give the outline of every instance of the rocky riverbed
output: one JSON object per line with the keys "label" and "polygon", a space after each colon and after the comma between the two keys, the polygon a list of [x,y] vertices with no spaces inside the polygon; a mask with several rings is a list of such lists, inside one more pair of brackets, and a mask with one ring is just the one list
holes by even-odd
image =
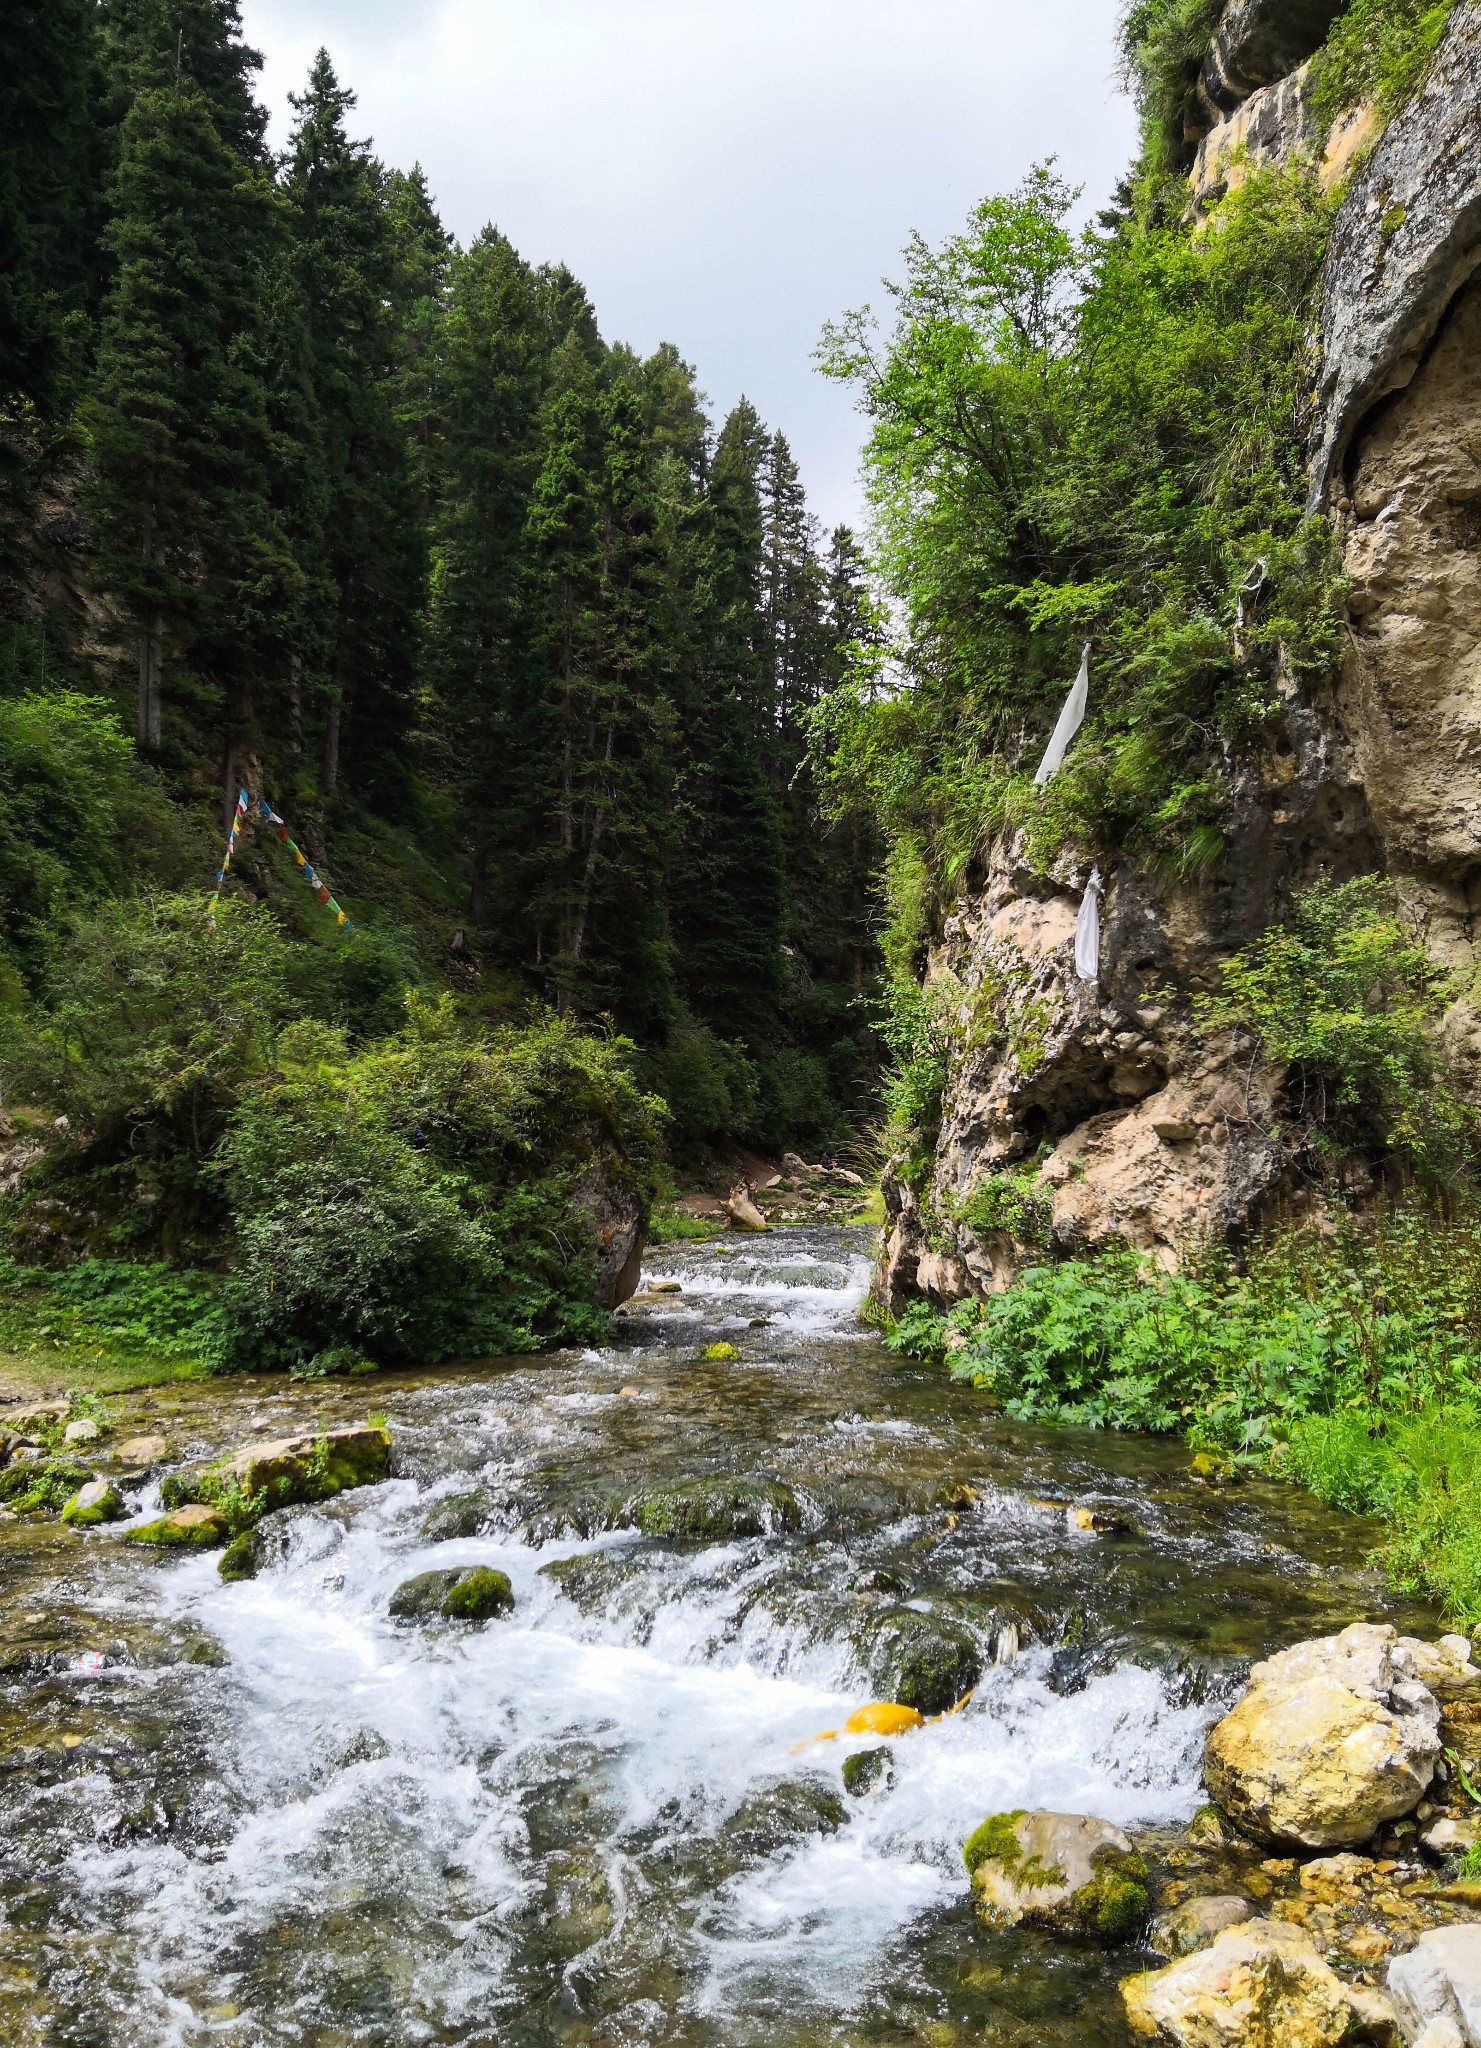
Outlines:
{"label": "rocky riverbed", "polygon": [[[657,1251],[609,1349],[319,1385],[251,1377],[116,1399],[109,1414],[33,1419],[48,1459],[9,1445],[7,1472],[70,1462],[117,1489],[123,1517],[69,1524],[13,1487],[0,1529],[0,2038],[21,2048],[243,2048],[586,2043],[728,2048],[1174,2043],[1339,2040],[1334,2028],[1430,2025],[1466,1961],[1433,1949],[1481,1914],[1457,1873],[1481,1782],[1481,1702],[1433,1613],[1397,1603],[1364,1562],[1372,1531],[1276,1484],[1205,1485],[1176,1444],[1014,1427],[928,1368],[894,1358],[856,1321],[871,1247],[867,1232],[818,1227]],[[1051,1869],[1066,1816],[1079,1816],[1095,1911],[1019,1911],[970,1838],[1005,1849],[1004,1823]],[[1300,1746],[1325,1757],[1316,1693],[1341,1717],[1348,1770],[1293,1768]],[[199,1541],[140,1544],[141,1530],[192,1511]],[[1361,1839],[1331,1814],[1363,1791]],[[1297,1987],[1260,2035],[1269,1987]],[[1246,2033],[1220,2014],[1247,1989]]]}

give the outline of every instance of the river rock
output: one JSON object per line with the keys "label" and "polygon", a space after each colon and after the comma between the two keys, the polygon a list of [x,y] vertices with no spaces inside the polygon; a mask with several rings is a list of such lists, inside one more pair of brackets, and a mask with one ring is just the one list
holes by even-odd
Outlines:
{"label": "river rock", "polygon": [[220,1509],[205,1503],[189,1503],[178,1508],[166,1516],[126,1532],[124,1540],[130,1543],[162,1548],[215,1548],[226,1544],[230,1536],[230,1527],[226,1516]]}
{"label": "river rock", "polygon": [[425,1540],[432,1542],[463,1539],[485,1535],[495,1523],[501,1503],[494,1495],[484,1490],[475,1490],[467,1493],[447,1496],[433,1504],[423,1519],[422,1534]]}
{"label": "river rock", "polygon": [[974,1633],[963,1624],[947,1617],[897,1605],[868,1618],[861,1645],[873,1684],[891,1699],[926,1716],[946,1713],[977,1685],[983,1669],[982,1647]]}
{"label": "river rock", "polygon": [[845,1790],[853,1798],[865,1797],[876,1785],[883,1783],[887,1788],[893,1779],[894,1751],[887,1745],[881,1745],[848,1755],[842,1763],[842,1778]]}
{"label": "river rock", "polygon": [[1253,1667],[1249,1691],[1208,1736],[1204,1762],[1206,1780],[1213,1797],[1243,1830],[1264,1841],[1330,1849],[1368,1841],[1380,1826],[1412,1811],[1426,1791],[1441,1753],[1438,1702],[1416,1675],[1414,1661],[1392,1627],[1358,1623],[1334,1637],[1307,1642]]}
{"label": "river rock", "polygon": [[164,1435],[150,1434],[130,1438],[120,1443],[113,1449],[112,1456],[118,1463],[130,1468],[143,1469],[165,1462],[171,1456],[171,1445]]}
{"label": "river rock", "polygon": [[647,1536],[683,1542],[709,1543],[795,1531],[802,1526],[802,1509],[795,1495],[783,1484],[762,1478],[719,1476],[648,1490],[634,1497],[630,1510],[636,1526]]}
{"label": "river rock", "polygon": [[83,1417],[68,1423],[63,1430],[63,1444],[70,1448],[100,1442],[103,1433],[101,1426],[94,1419]]}
{"label": "river rock", "polygon": [[769,1856],[788,1843],[813,1835],[833,1835],[849,1823],[849,1813],[829,1780],[814,1772],[788,1776],[760,1787],[747,1796],[719,1830],[723,1843],[748,1855]]}
{"label": "river rock", "polygon": [[732,1224],[739,1228],[755,1232],[766,1232],[770,1227],[767,1220],[755,1203],[749,1188],[742,1184],[732,1190],[726,1204],[726,1210]]}
{"label": "river rock", "polygon": [[511,1611],[515,1603],[511,1583],[505,1573],[486,1567],[477,1566],[424,1572],[400,1584],[392,1595],[388,1610],[393,1619],[411,1621],[439,1619],[473,1622],[481,1622]]}
{"label": "river rock", "polygon": [[1157,1916],[1149,1929],[1147,1945],[1153,1953],[1171,1960],[1179,1959],[1207,1946],[1227,1928],[1251,1920],[1256,1910],[1249,1899],[1236,1895],[1215,1895],[1191,1898]]}
{"label": "river rock", "polygon": [[1432,1644],[1413,1637],[1399,1637],[1399,1646],[1409,1654],[1420,1682],[1441,1702],[1481,1698],[1481,1671],[1472,1660],[1472,1644],[1463,1634],[1448,1634]]}
{"label": "river rock", "polygon": [[227,1492],[244,1495],[253,1514],[284,1506],[324,1501],[344,1491],[385,1479],[389,1468],[390,1434],[386,1428],[352,1426],[252,1444],[206,1468],[170,1475],[160,1488],[165,1505],[175,1508],[192,1502],[214,1504]]}
{"label": "river rock", "polygon": [[1125,1979],[1120,1987],[1132,2034],[1166,2048],[1288,2048],[1335,2048],[1348,2034],[1355,2017],[1344,1985],[1321,1958],[1306,1931],[1283,1922],[1249,1920],[1224,1930],[1206,1947],[1158,1970]]}
{"label": "river rock", "polygon": [[104,1479],[95,1479],[82,1486],[61,1510],[61,1520],[72,1526],[92,1526],[121,1518],[125,1512],[124,1503],[112,1484]]}
{"label": "river rock", "polygon": [[1420,1839],[1423,1847],[1433,1855],[1445,1856],[1462,1854],[1481,1840],[1481,1818],[1457,1818],[1445,1817],[1433,1822],[1421,1830]]}
{"label": "river rock", "polygon": [[990,1817],[970,1837],[962,1850],[980,1913],[989,1921],[1013,1925],[1025,1923],[1113,1942],[1130,1940],[1145,1923],[1148,1902],[1146,1866],[1122,1830],[1099,1818],[1041,1812],[1011,1812]]}
{"label": "river rock", "polygon": [[1469,1924],[1435,1929],[1423,1934],[1414,1948],[1390,1962],[1386,1980],[1405,2044],[1425,2043],[1425,2048],[1440,2048],[1447,2038],[1444,2027],[1454,2030],[1448,2038],[1466,2048],[1481,2048],[1481,1925]]}
{"label": "river rock", "polygon": [[242,1531],[227,1545],[218,1562],[218,1575],[228,1583],[250,1580],[256,1577],[263,1561],[264,1541],[257,1528]]}

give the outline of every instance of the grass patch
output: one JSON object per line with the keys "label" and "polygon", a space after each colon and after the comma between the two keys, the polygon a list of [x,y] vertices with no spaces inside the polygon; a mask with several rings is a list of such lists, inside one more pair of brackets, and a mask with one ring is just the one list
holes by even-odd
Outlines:
{"label": "grass patch", "polygon": [[661,1205],[651,1214],[646,1241],[651,1245],[662,1245],[674,1242],[705,1242],[722,1235],[725,1227],[717,1221],[692,1215],[675,1207]]}
{"label": "grass patch", "polygon": [[0,1380],[13,1383],[18,1394],[76,1388],[102,1393],[209,1375],[219,1360],[222,1330],[216,1283],[210,1276],[115,1260],[86,1259],[58,1272],[0,1257]]}

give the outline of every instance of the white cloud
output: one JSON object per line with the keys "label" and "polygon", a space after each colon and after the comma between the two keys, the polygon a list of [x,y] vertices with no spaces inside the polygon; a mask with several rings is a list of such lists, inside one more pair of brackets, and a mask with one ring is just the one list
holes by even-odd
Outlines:
{"label": "white cloud", "polygon": [[1114,0],[637,0],[243,0],[246,33],[267,55],[263,86],[282,141],[285,103],[322,42],[360,98],[359,126],[389,163],[423,162],[447,224],[464,240],[493,219],[531,260],[566,260],[592,293],[606,335],[645,349],[674,340],[721,412],[743,391],[793,440],[815,508],[828,520],[855,515],[858,425],[847,396],[817,377],[809,358],[823,320],[879,293],[911,228],[936,238],[956,227],[976,198],[1015,183],[1032,161],[1054,153],[1091,202],[1102,203],[1131,153],[1133,117],[1114,87]]}

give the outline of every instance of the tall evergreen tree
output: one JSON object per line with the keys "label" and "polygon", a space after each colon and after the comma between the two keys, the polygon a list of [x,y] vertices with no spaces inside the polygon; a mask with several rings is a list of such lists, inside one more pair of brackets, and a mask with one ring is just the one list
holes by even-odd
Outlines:
{"label": "tall evergreen tree", "polygon": [[125,120],[109,238],[117,270],[104,312],[97,373],[86,411],[96,473],[91,495],[101,579],[133,620],[138,652],[138,731],[142,742],[158,748],[162,735],[162,683],[167,652],[211,683],[218,726],[295,578],[295,566],[271,499],[271,451],[263,360],[262,286],[274,231],[274,201],[267,177],[221,141],[207,98],[184,80],[140,92]]}
{"label": "tall evergreen tree", "polygon": [[103,119],[120,134],[133,100],[146,89],[189,83],[209,108],[218,134],[225,146],[249,161],[265,162],[266,110],[256,101],[254,80],[262,65],[261,55],[243,42],[239,0],[101,0],[99,15],[108,82]]}
{"label": "tall evergreen tree", "polygon": [[415,712],[418,647],[426,577],[426,539],[411,458],[396,408],[399,357],[397,248],[381,173],[364,144],[351,139],[345,125],[356,96],[340,85],[326,51],[319,51],[305,94],[291,98],[296,116],[286,178],[309,346],[309,368],[318,415],[326,499],[325,560],[335,595],[328,672],[317,680],[323,705],[321,787],[326,800],[336,797],[345,752],[353,750],[358,778],[386,791],[402,782],[406,771],[404,743]]}

